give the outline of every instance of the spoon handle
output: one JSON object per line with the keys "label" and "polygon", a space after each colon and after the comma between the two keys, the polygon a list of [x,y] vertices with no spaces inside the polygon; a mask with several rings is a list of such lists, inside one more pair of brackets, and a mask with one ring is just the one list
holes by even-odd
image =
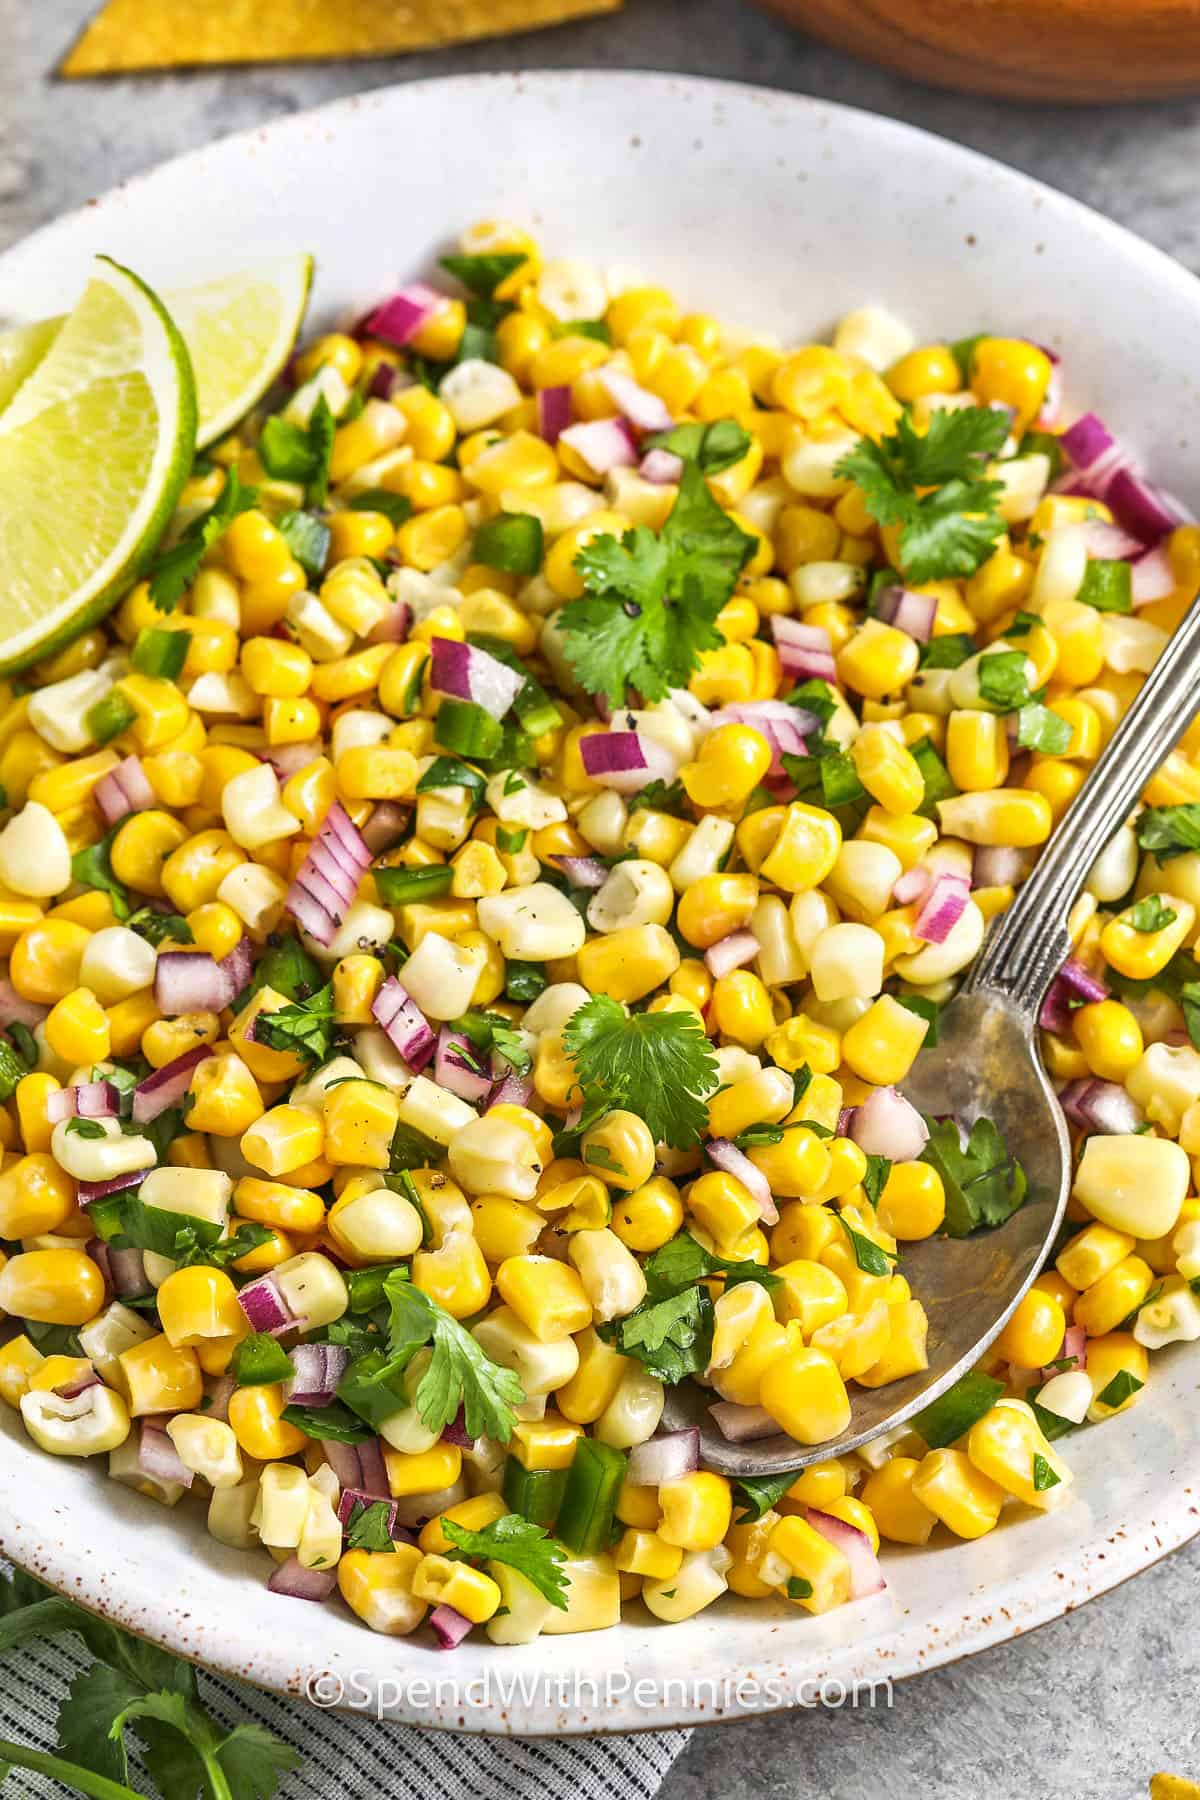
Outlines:
{"label": "spoon handle", "polygon": [[1200,671],[1195,664],[1200,648],[1200,604],[1197,600],[1168,641],[1143,686],[1078,795],[1058,825],[1011,907],[997,920],[965,985],[972,990],[986,988],[1003,994],[1033,1019],[1048,985],[1070,950],[1067,914],[1092,865],[1117,828],[1124,823],[1145,784],[1200,707]]}

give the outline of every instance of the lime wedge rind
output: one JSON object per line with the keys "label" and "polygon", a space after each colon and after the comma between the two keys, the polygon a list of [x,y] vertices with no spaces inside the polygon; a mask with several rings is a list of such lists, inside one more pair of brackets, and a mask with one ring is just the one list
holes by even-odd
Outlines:
{"label": "lime wedge rind", "polygon": [[[143,571],[176,507],[194,453],[197,412],[194,380],[184,340],[159,298],[137,275],[109,258],[97,258],[88,292],[33,372],[22,381],[0,420],[0,493],[9,501],[8,542],[0,535],[0,673],[12,672],[43,656],[104,614]],[[149,437],[148,400],[153,402],[154,435]],[[99,546],[85,535],[99,521]],[[5,531],[4,504],[0,498],[0,534]],[[139,460],[137,431],[145,434]]]}

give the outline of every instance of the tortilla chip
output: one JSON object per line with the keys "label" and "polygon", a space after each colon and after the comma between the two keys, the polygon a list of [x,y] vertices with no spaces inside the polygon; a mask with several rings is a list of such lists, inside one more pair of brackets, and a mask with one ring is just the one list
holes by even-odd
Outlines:
{"label": "tortilla chip", "polygon": [[526,31],[618,9],[623,0],[109,0],[61,64],[59,73],[68,77],[200,65],[381,56]]}

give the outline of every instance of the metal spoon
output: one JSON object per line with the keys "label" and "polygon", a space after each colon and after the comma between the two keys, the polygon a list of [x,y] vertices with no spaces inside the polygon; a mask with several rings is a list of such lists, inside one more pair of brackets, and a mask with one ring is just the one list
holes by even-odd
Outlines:
{"label": "metal spoon", "polygon": [[902,1091],[924,1113],[993,1118],[1029,1178],[1028,1199],[1004,1225],[963,1238],[938,1236],[905,1247],[901,1267],[929,1315],[928,1369],[875,1390],[851,1386],[852,1421],[839,1437],[808,1447],[782,1433],[739,1445],[724,1438],[708,1413],[711,1391],[689,1381],[668,1392],[663,1429],[700,1428],[702,1465],[731,1476],[779,1473],[854,1450],[904,1422],[950,1387],[995,1339],[1035,1277],[1057,1233],[1066,1205],[1073,1170],[1065,1118],[1036,1051],[1038,1006],[1069,950],[1067,914],[1099,853],[1130,812],[1147,780],[1200,707],[1200,678],[1193,666],[1200,643],[1200,605],[1197,601],[1172,636],[1127,714],[1008,910],[998,918],[960,991],[939,1017],[939,1045],[921,1053]]}

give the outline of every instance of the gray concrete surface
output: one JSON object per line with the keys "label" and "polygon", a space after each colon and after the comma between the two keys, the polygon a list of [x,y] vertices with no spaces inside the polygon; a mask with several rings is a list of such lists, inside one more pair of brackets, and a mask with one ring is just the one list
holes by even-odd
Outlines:
{"label": "gray concrete surface", "polygon": [[[0,0],[0,246],[113,182],[214,136],[336,96],[403,79],[490,68],[596,66],[677,69],[816,93],[910,121],[1026,169],[1131,226],[1200,273],[1200,100],[1134,108],[1061,109],[1003,104],[936,93],[843,58],[734,0],[628,0],[623,15],[428,56],[334,65],[274,67],[70,85],[54,81],[51,70],[92,8],[92,0]],[[771,1800],[775,1795],[817,1800],[942,1800],[1131,1800],[1160,1767],[1200,1778],[1196,1693],[1200,1547],[1193,1546],[1084,1610],[1029,1637],[897,1688],[891,1712],[815,1713],[699,1732],[662,1789],[665,1800]]]}

